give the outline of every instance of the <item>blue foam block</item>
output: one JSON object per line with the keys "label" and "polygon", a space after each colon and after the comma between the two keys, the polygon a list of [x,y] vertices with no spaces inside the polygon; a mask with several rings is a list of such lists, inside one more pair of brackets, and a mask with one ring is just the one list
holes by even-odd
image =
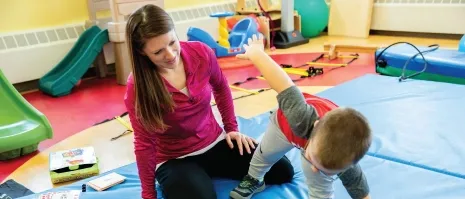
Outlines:
{"label": "blue foam block", "polygon": [[416,80],[409,80],[399,83],[397,78],[393,77],[374,75],[366,75],[359,78],[334,87],[317,95],[331,99],[336,103],[342,106],[350,106],[362,112],[368,119],[371,124],[375,137],[370,151],[371,155],[377,155],[397,161],[401,161],[437,172],[443,172],[465,178],[465,145],[463,145],[465,124],[462,120],[465,116],[465,85]]}
{"label": "blue foam block", "polygon": [[[465,52],[460,52],[456,50],[446,49],[438,49],[431,52],[424,53],[424,56],[428,63],[428,65],[425,72],[428,73],[441,75],[450,77],[465,78]],[[387,61],[387,65],[393,67],[401,69],[403,68],[405,63],[414,55],[418,53],[416,49],[409,45],[405,44],[397,44],[384,51],[380,58]],[[424,70],[424,62],[421,56],[417,55],[406,67],[407,70],[420,71]],[[416,47],[421,51],[423,51],[432,48],[422,47]],[[376,51],[376,56],[384,50],[385,49],[380,49]]]}

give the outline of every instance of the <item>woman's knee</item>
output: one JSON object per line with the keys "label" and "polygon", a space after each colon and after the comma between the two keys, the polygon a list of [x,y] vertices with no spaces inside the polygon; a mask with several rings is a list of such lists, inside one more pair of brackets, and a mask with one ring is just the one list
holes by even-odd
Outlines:
{"label": "woman's knee", "polygon": [[203,169],[194,163],[183,162],[175,164],[165,165],[169,167],[164,169],[166,170],[160,173],[157,172],[157,179],[160,179],[159,182],[164,198],[169,199],[195,198],[216,199],[216,193],[213,186],[211,178],[207,175]]}
{"label": "woman's knee", "polygon": [[294,168],[289,159],[285,156],[282,158],[272,166],[269,172],[265,175],[264,179],[266,184],[272,185],[273,184],[277,184],[290,183],[292,180],[294,176]]}

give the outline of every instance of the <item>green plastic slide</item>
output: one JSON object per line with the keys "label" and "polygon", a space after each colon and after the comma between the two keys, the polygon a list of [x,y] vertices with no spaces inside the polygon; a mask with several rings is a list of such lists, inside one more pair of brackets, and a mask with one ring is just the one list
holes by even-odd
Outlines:
{"label": "green plastic slide", "polygon": [[45,93],[57,97],[70,94],[72,89],[79,81],[89,68],[103,48],[104,45],[109,42],[108,30],[102,30],[97,26],[93,26],[85,31],[84,31],[70,51],[67,54],[56,66],[39,80],[39,89]]}
{"label": "green plastic slide", "polygon": [[53,134],[51,126],[46,117],[28,102],[23,97],[6,78],[0,69],[0,160],[4,160],[11,159],[34,152],[41,141],[52,138]]}

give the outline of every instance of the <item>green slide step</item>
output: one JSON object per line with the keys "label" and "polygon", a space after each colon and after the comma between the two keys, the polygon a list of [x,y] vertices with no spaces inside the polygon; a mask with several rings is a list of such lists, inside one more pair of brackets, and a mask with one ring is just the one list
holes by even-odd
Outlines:
{"label": "green slide step", "polygon": [[[464,84],[465,86],[465,80],[464,78],[460,78],[435,74],[424,72],[416,76],[412,77],[412,79],[425,80],[431,81],[442,82],[458,84]],[[400,77],[402,74],[402,70],[403,69],[390,66],[383,67],[379,66],[376,66],[376,72],[382,75]],[[410,70],[406,69],[405,71],[405,75],[409,75],[417,73],[417,71]]]}
{"label": "green slide step", "polygon": [[71,92],[72,88],[76,85],[89,68],[103,48],[104,45],[109,42],[108,30],[102,30],[97,26],[93,26],[82,33],[75,44],[63,59],[50,71],[39,80],[39,89],[45,93],[57,97],[67,95]]}
{"label": "green slide step", "polygon": [[11,159],[34,152],[41,141],[52,138],[53,134],[51,126],[46,117],[28,102],[23,97],[13,86],[7,79],[0,69],[0,160],[4,160]]}

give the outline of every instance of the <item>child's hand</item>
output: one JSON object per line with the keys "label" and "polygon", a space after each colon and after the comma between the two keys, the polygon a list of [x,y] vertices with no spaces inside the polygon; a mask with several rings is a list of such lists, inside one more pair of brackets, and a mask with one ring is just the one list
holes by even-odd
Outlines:
{"label": "child's hand", "polygon": [[237,58],[242,59],[250,59],[250,56],[256,52],[263,51],[264,51],[264,46],[263,35],[260,34],[257,39],[257,35],[255,34],[252,36],[253,37],[248,39],[248,44],[244,44],[243,46],[245,50],[245,53],[236,55]]}

